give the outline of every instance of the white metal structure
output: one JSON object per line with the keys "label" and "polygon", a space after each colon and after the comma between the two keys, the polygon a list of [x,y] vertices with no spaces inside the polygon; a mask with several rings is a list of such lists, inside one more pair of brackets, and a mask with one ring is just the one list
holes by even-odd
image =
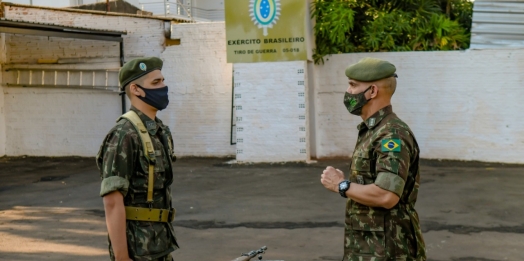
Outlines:
{"label": "white metal structure", "polygon": [[471,49],[489,49],[512,48],[524,48],[524,0],[475,0],[474,6],[471,40]]}
{"label": "white metal structure", "polygon": [[224,12],[223,1],[195,0],[139,0],[139,6],[142,10],[151,12],[155,15],[188,19],[195,21],[224,21]]}

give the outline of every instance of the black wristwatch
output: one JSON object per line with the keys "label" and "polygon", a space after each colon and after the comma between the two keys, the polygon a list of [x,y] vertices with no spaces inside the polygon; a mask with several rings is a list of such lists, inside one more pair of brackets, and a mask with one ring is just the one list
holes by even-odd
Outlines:
{"label": "black wristwatch", "polygon": [[339,193],[342,197],[347,198],[346,193],[347,190],[349,189],[350,185],[351,182],[347,180],[343,180],[345,181],[340,182],[338,186],[339,190]]}

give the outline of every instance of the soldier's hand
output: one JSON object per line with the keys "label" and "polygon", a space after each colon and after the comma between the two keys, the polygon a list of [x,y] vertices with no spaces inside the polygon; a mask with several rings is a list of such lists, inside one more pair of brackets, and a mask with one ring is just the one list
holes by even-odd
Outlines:
{"label": "soldier's hand", "polygon": [[344,173],[341,171],[330,166],[328,166],[323,172],[321,176],[321,182],[324,186],[327,189],[338,193],[338,184],[344,180]]}

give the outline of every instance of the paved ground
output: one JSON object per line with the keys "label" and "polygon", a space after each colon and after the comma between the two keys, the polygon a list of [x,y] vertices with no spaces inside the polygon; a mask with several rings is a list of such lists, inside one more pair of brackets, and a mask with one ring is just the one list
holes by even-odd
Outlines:
{"label": "paved ground", "polygon": [[[340,260],[342,253],[344,200],[336,194],[327,192],[319,183],[319,175],[327,164],[344,170],[348,168],[347,161],[332,161],[313,164],[282,164],[232,165],[224,164],[225,159],[195,159],[185,158],[176,163],[176,181],[173,187],[177,218],[175,222],[178,239],[182,248],[174,253],[175,260],[190,261],[229,261],[241,253],[266,245],[268,249],[264,259],[293,261],[304,260]],[[98,196],[99,178],[93,159],[77,158],[0,158],[0,260],[72,260],[85,261],[106,260],[106,233],[101,200]],[[479,163],[424,161],[422,167],[422,182],[417,208],[421,218],[430,261],[453,260],[457,261],[524,260],[524,192],[523,188],[524,167]]]}

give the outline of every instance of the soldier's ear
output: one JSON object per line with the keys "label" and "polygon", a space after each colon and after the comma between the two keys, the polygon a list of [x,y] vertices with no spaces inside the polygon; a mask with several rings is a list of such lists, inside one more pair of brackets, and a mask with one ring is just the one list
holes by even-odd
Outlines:
{"label": "soldier's ear", "polygon": [[371,98],[374,98],[378,96],[379,88],[376,84],[373,84],[371,90],[370,95],[371,93]]}
{"label": "soldier's ear", "polygon": [[136,96],[140,96],[140,94],[139,89],[137,85],[133,83],[131,83],[129,87],[130,93]]}

